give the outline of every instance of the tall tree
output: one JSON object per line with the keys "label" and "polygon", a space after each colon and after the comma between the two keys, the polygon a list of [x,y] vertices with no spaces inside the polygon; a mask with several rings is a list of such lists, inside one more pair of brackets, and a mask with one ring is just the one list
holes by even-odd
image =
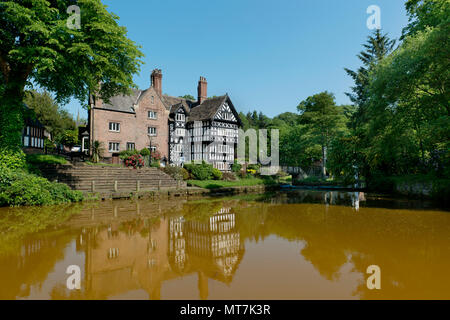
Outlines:
{"label": "tall tree", "polygon": [[395,40],[390,40],[387,34],[383,35],[378,28],[372,35],[368,36],[367,42],[363,44],[364,50],[360,52],[357,56],[362,62],[362,66],[355,71],[345,68],[344,69],[347,73],[354,81],[355,85],[351,88],[352,92],[346,94],[357,107],[353,120],[356,126],[366,121],[366,104],[368,97],[369,74],[373,67],[377,65],[380,61],[392,51],[395,45]]}
{"label": "tall tree", "polygon": [[[27,85],[35,85],[53,92],[58,102],[66,102],[72,97],[78,98],[86,106],[89,92],[106,99],[116,94],[129,92],[130,87],[135,87],[132,77],[140,68],[142,54],[137,45],[126,36],[127,32],[125,28],[118,25],[118,17],[107,10],[100,0],[80,0],[76,1],[66,0],[5,0],[0,2],[0,148],[18,149],[20,145],[20,134],[23,124],[23,108],[24,90]],[[81,15],[80,30],[67,23],[71,17],[76,19],[68,8],[75,3],[79,7]]]}
{"label": "tall tree", "polygon": [[332,140],[338,133],[344,131],[346,128],[346,124],[343,109],[335,105],[335,98],[333,94],[326,91],[309,97],[300,103],[297,108],[300,113],[300,124],[304,125],[306,129],[312,137],[311,142],[314,142],[320,145],[322,152],[322,171],[324,177],[326,175],[327,155],[327,150]]}

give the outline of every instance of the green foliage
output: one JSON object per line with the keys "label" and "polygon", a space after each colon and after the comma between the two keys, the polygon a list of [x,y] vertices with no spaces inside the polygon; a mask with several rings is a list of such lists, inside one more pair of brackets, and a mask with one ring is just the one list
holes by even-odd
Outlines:
{"label": "green foliage", "polygon": [[81,201],[83,197],[81,192],[71,190],[67,185],[59,183],[51,182],[44,178],[19,170],[13,171],[6,168],[0,168],[0,206],[45,205],[52,205],[56,204]]}
{"label": "green foliage", "polygon": [[78,143],[78,134],[77,130],[65,130],[60,136],[56,137],[57,142],[58,142],[62,144],[71,148],[72,147]]}
{"label": "green foliage", "polygon": [[214,189],[232,187],[246,186],[267,185],[274,185],[278,183],[271,177],[266,176],[259,178],[254,178],[254,177],[237,180],[187,180],[188,184],[208,189]]}
{"label": "green foliage", "polygon": [[190,174],[189,173],[185,168],[174,166],[166,166],[163,170],[165,173],[169,175],[176,180],[187,180],[190,178]]}
{"label": "green foliage", "polygon": [[237,178],[234,172],[224,172],[222,176],[222,180],[227,181],[236,181],[237,179]]}
{"label": "green foliage", "polygon": [[213,168],[212,171],[212,176],[214,180],[221,180],[223,176],[223,173],[219,170],[217,168]]}
{"label": "green foliage", "polygon": [[159,168],[160,168],[160,161],[155,159],[152,159],[150,165],[150,167]]}
{"label": "green foliage", "polygon": [[234,162],[231,166],[231,168],[232,172],[237,173],[237,172],[241,171],[242,167],[243,166],[236,161],[238,160],[234,160]]}
{"label": "green foliage", "polygon": [[26,157],[23,151],[21,150],[13,150],[4,148],[0,148],[0,168],[8,168],[13,170],[18,169],[24,168],[26,165]]}
{"label": "green foliage", "polygon": [[50,140],[47,138],[45,138],[44,141],[44,145],[45,151],[51,153],[55,152],[56,148],[54,143]]}
{"label": "green foliage", "polygon": [[150,156],[150,150],[147,148],[143,148],[139,153],[143,156],[145,157],[146,156]]}
{"label": "green foliage", "polygon": [[125,160],[130,157],[134,155],[136,155],[141,154],[136,150],[124,150],[119,152],[119,158],[123,160]]}
{"label": "green foliage", "polygon": [[195,163],[188,164],[184,164],[184,168],[188,171],[193,178],[197,180],[208,180],[213,179],[213,166],[210,164],[208,164],[203,161],[202,164],[193,164]]}
{"label": "green foliage", "polygon": [[179,97],[186,99],[187,100],[193,101],[196,101],[196,98],[193,96],[189,94],[182,96]]}
{"label": "green foliage", "polygon": [[26,156],[26,162],[32,164],[36,165],[47,164],[61,164],[63,165],[68,163],[68,162],[64,157],[55,155],[34,154],[31,154]]}
{"label": "green foliage", "polygon": [[50,1],[44,0],[10,0],[0,2],[0,45],[1,51],[0,102],[0,146],[18,147],[20,143],[20,133],[23,126],[23,110],[24,88],[26,84],[32,83],[55,94],[56,102],[66,102],[72,97],[79,99],[82,104],[86,105],[88,95],[92,93],[107,100],[112,96],[122,93],[126,94],[134,86],[133,75],[138,72],[142,63],[140,59],[143,55],[136,44],[128,38],[126,29],[118,25],[118,17],[107,10],[100,0],[80,0],[76,2],[82,12],[81,29],[71,29],[66,26],[69,15],[66,9],[75,2],[71,0]]}
{"label": "green foliage", "polygon": [[432,175],[437,179],[448,177],[450,164],[450,116],[448,82],[450,78],[450,46],[449,42],[450,26],[449,22],[450,2],[445,0],[427,1],[410,0],[405,4],[410,20],[408,25],[403,31],[402,44],[393,52],[393,42],[378,31],[370,38],[363,51],[358,56],[364,64],[357,72],[346,70],[356,82],[350,97],[357,107],[352,117],[350,135],[340,141],[335,141],[330,159],[334,174],[347,180],[353,165],[357,166],[360,175],[364,176],[369,186],[379,188],[392,188],[393,183],[383,177],[416,175],[423,173]]}
{"label": "green foliage", "polygon": [[48,91],[44,91],[40,92],[33,90],[26,92],[24,101],[27,106],[34,111],[37,119],[45,126],[46,130],[50,132],[53,139],[57,137],[61,137],[67,130],[76,130],[76,124],[72,116],[69,112],[58,105]]}

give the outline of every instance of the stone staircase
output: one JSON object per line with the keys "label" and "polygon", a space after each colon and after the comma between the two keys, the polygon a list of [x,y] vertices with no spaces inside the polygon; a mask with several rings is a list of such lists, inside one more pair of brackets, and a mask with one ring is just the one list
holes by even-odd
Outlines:
{"label": "stone staircase", "polygon": [[40,168],[42,175],[51,181],[57,181],[69,185],[72,189],[87,192],[134,192],[167,189],[186,187],[186,183],[182,181],[178,181],[157,168],[149,168],[133,169],[122,167],[94,166],[88,166],[58,165],[56,166],[46,166]]}

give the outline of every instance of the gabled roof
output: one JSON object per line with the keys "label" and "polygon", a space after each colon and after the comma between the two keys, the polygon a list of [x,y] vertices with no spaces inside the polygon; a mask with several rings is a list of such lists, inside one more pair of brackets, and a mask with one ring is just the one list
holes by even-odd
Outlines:
{"label": "gabled roof", "polygon": [[130,112],[134,113],[135,111],[133,106],[136,104],[139,98],[143,91],[139,90],[133,89],[130,95],[118,95],[110,98],[107,104],[105,101],[102,106],[103,109],[111,110],[115,111]]}
{"label": "gabled roof", "polygon": [[199,121],[213,119],[219,109],[228,98],[228,95],[211,98],[206,99],[203,103],[192,108],[189,117],[189,121]]}
{"label": "gabled roof", "polygon": [[196,121],[209,120],[213,120],[217,113],[225,102],[227,102],[235,116],[238,122],[239,126],[242,126],[242,124],[238,114],[233,105],[227,93],[225,95],[207,99],[201,104],[193,107],[192,108],[189,115],[189,122]]}

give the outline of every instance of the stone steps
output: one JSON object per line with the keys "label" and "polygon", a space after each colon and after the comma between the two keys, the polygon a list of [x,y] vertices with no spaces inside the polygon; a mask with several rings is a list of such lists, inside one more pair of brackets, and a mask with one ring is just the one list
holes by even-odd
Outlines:
{"label": "stone steps", "polygon": [[40,168],[43,176],[52,181],[56,181],[67,184],[73,189],[87,192],[108,191],[130,192],[160,189],[168,189],[181,187],[185,187],[186,183],[177,181],[157,168],[147,168],[137,169],[102,167],[72,166],[48,166]]}

